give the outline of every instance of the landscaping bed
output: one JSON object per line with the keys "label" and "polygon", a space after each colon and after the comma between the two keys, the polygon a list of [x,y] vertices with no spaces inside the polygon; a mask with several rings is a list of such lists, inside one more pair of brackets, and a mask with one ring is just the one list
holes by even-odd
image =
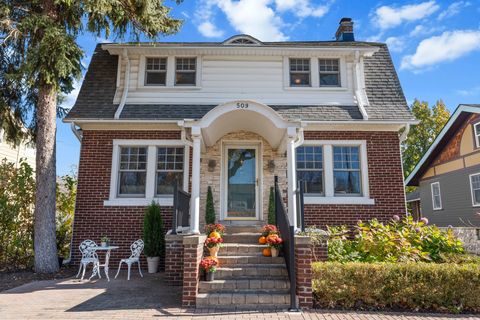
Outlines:
{"label": "landscaping bed", "polygon": [[51,274],[40,274],[28,269],[24,270],[12,271],[4,272],[0,272],[0,292],[34,281],[46,280],[59,279],[69,278],[75,276],[78,269],[71,267],[63,267],[57,273]]}

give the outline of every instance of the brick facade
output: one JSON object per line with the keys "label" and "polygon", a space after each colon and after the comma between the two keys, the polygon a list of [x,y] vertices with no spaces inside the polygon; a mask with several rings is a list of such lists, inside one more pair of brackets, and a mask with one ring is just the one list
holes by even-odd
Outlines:
{"label": "brick facade", "polygon": [[183,235],[173,235],[167,234],[165,241],[165,281],[167,285],[174,286],[182,286],[183,284],[184,251],[183,242]]}
{"label": "brick facade", "polygon": [[187,307],[196,307],[196,299],[198,292],[200,273],[200,264],[204,251],[204,243],[207,237],[203,235],[184,236],[183,243],[184,256],[183,267],[183,279],[182,302],[182,306]]}
{"label": "brick facade", "polygon": [[313,249],[309,237],[303,236],[295,236],[295,259],[296,281],[296,292],[300,308],[305,309],[313,308],[312,280],[312,266],[313,258],[312,251]]}
{"label": "brick facade", "polygon": [[355,225],[358,220],[368,220],[376,218],[382,221],[388,220],[394,215],[404,215],[406,211],[403,181],[403,176],[398,132],[375,132],[311,131],[305,131],[305,140],[365,140],[367,144],[367,151],[370,197],[375,200],[375,205],[305,205],[305,222],[307,226],[315,226],[323,228],[327,225]]}
{"label": "brick facade", "polygon": [[[77,265],[80,255],[78,248],[80,242],[86,239],[90,239],[99,243],[102,235],[108,235],[114,245],[118,245],[120,249],[112,251],[110,266],[112,270],[117,267],[119,259],[128,257],[130,253],[130,243],[142,237],[143,220],[145,207],[141,206],[104,206],[104,201],[109,199],[113,144],[113,139],[180,139],[180,131],[121,131],[85,130],[83,133],[78,174],[78,184],[74,222],[72,254],[73,263]],[[172,207],[162,207],[162,213],[166,232],[171,226]],[[146,268],[146,260],[142,254],[141,264]]]}

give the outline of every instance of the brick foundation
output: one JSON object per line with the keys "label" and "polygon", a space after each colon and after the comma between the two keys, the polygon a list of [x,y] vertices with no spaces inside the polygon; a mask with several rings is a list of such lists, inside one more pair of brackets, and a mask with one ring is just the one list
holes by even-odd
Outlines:
{"label": "brick foundation", "polygon": [[165,281],[167,285],[174,286],[182,286],[183,284],[184,251],[183,244],[184,235],[173,235],[167,234],[165,240]]}
{"label": "brick foundation", "polygon": [[296,291],[299,303],[299,307],[303,309],[308,309],[313,307],[312,282],[312,266],[313,259],[311,242],[309,237],[305,236],[295,236],[295,260],[296,280],[297,284]]}
{"label": "brick foundation", "polygon": [[184,259],[183,264],[183,279],[182,302],[182,306],[187,307],[195,307],[196,303],[196,298],[198,291],[200,272],[199,264],[203,256],[204,244],[207,236],[201,235],[193,235],[191,236],[185,236],[183,240]]}

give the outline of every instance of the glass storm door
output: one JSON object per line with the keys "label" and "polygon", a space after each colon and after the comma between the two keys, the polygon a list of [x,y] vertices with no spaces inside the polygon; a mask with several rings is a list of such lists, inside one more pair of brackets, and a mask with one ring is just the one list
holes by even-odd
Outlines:
{"label": "glass storm door", "polygon": [[226,163],[225,167],[226,185],[226,213],[225,217],[228,219],[247,220],[256,219],[257,215],[257,157],[258,153],[256,147],[226,147]]}

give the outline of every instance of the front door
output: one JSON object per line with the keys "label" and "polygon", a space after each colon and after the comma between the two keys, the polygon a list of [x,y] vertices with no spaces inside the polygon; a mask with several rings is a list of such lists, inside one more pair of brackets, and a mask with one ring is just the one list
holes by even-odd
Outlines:
{"label": "front door", "polygon": [[254,145],[226,145],[224,152],[224,207],[224,219],[237,220],[253,220],[258,219],[258,157],[258,146]]}

